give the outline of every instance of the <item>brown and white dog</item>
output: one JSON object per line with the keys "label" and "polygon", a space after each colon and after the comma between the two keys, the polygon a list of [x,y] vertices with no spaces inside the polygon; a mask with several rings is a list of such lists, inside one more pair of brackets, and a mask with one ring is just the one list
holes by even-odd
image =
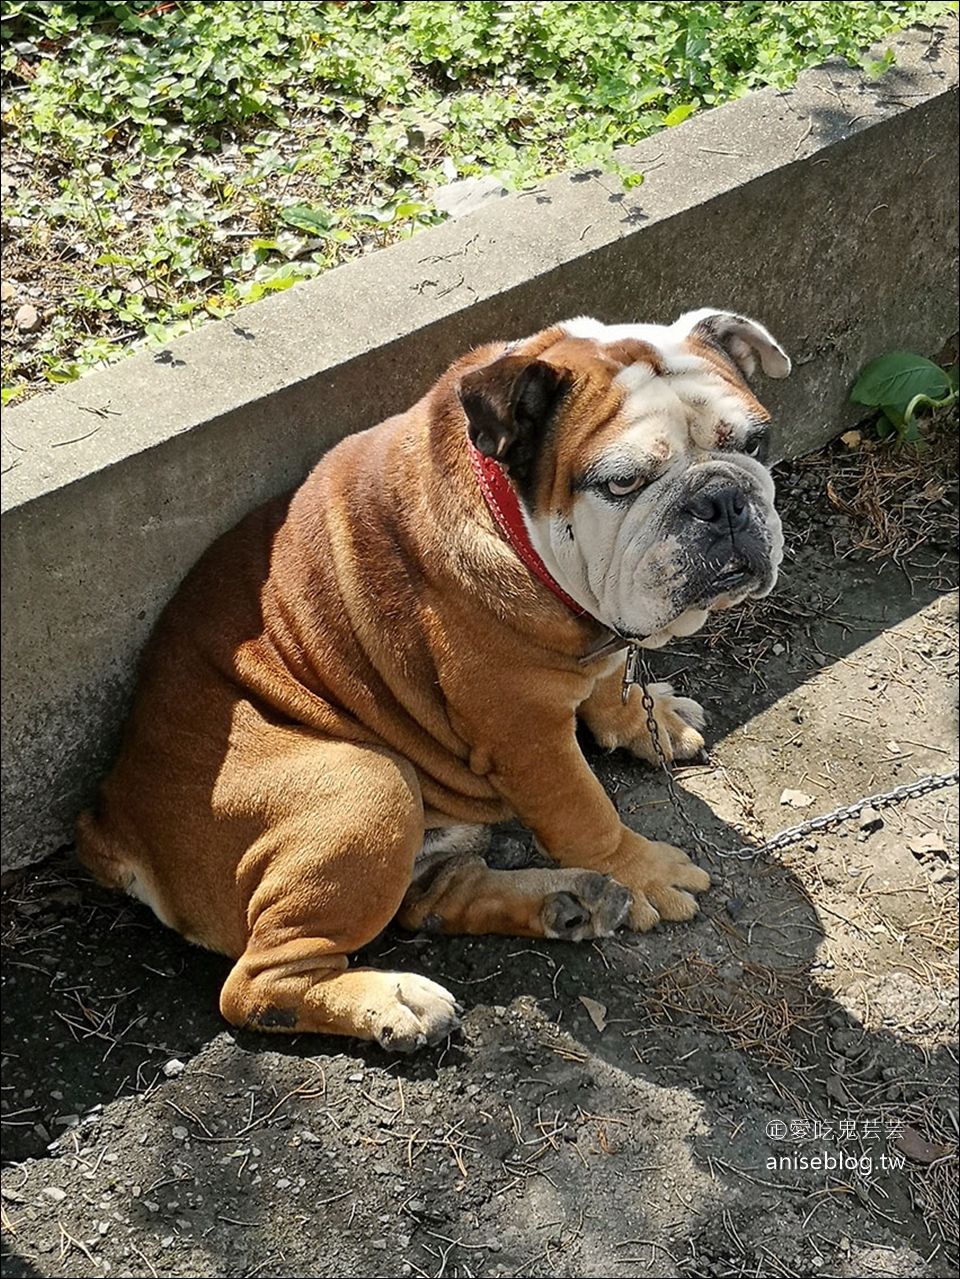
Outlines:
{"label": "brown and white dog", "polygon": [[[406,1051],[444,1038],[457,1024],[457,1004],[445,989],[421,976],[348,967],[348,958],[395,918],[408,929],[584,939],[691,917],[710,878],[681,852],[626,828],[581,754],[574,732],[578,716],[602,744],[655,758],[638,690],[620,699],[624,638],[654,647],[698,629],[709,612],[770,591],[783,550],[772,481],[761,461],[768,417],[743,380],[758,358],[768,376],[785,376],[790,362],[766,329],[741,316],[704,309],[666,325],[603,325],[582,317],[514,343],[484,346],[455,363],[415,407],[337,445],[295,493],[255,511],[204,555],[164,613],[145,655],[139,692],[119,762],[103,788],[99,812],[79,818],[79,856],[98,878],[147,902],[166,925],[236,961],[222,989],[221,1010],[229,1022],[263,1031],[346,1033]],[[529,827],[557,867],[495,872],[484,863],[477,830],[514,815]],[[660,740],[668,756],[688,758],[702,747],[700,706],[653,686]]]}

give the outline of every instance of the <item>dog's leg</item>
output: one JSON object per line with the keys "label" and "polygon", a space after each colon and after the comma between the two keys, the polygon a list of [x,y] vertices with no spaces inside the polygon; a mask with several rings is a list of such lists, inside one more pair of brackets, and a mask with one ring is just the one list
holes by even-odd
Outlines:
{"label": "dog's leg", "polygon": [[391,1051],[410,1052],[423,1046],[440,1042],[457,1028],[459,1008],[453,996],[441,986],[420,975],[361,968],[347,969],[345,956],[303,956],[303,946],[296,945],[288,962],[276,948],[263,953],[248,950],[236,964],[221,993],[221,1011],[227,1020],[240,1027],[263,1032],[336,1034],[376,1041]]}
{"label": "dog's leg", "polygon": [[[630,926],[641,931],[650,928],[661,919],[682,920],[691,918],[699,909],[693,894],[709,888],[710,876],[692,863],[685,853],[669,844],[651,841],[625,826],[608,796],[588,765],[576,741],[574,705],[565,710],[517,702],[510,709],[512,723],[501,725],[496,742],[475,751],[475,758],[489,760],[488,775],[515,815],[533,832],[541,848],[563,867],[595,871],[608,875],[628,889],[633,899],[629,915]],[[525,730],[530,723],[538,726],[534,735]]]}
{"label": "dog's leg", "polygon": [[[591,694],[578,708],[578,716],[589,729],[600,746],[608,749],[625,748],[646,761],[656,764],[661,763],[652,741],[640,687],[631,686],[625,705],[622,698],[622,674],[619,668],[613,673],[598,680]],[[653,712],[658,731],[658,740],[667,762],[694,758],[705,745],[700,731],[705,719],[702,707],[693,699],[675,696],[672,686],[666,683],[653,683],[647,689],[653,700]]]}
{"label": "dog's leg", "polygon": [[[286,753],[269,753],[269,780],[262,783],[263,794],[269,786],[270,826],[245,854],[236,872],[239,904],[246,917],[248,941],[221,991],[221,1012],[232,1024],[261,1031],[341,1034],[376,1040],[391,1050],[407,1051],[441,1040],[458,1025],[455,998],[437,984],[417,975],[347,967],[347,956],[369,941],[393,918],[408,886],[416,853],[423,840],[422,803],[413,767],[386,751],[338,742],[317,742],[292,730],[274,729],[289,734]],[[256,794],[256,776],[238,781]]]}
{"label": "dog's leg", "polygon": [[397,920],[403,927],[441,933],[496,934],[558,938],[574,941],[610,935],[626,920],[632,902],[628,890],[608,876],[587,871],[563,869],[492,870],[480,857],[466,854],[441,856],[428,859],[405,895]]}

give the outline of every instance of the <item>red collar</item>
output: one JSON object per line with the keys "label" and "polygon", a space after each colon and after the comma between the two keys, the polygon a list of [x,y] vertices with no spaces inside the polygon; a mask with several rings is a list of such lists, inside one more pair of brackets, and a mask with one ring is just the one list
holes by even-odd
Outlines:
{"label": "red collar", "polygon": [[485,456],[468,440],[468,452],[482,493],[499,529],[531,573],[578,617],[592,616],[566,593],[553,577],[531,543],[516,494],[502,466],[496,460]]}

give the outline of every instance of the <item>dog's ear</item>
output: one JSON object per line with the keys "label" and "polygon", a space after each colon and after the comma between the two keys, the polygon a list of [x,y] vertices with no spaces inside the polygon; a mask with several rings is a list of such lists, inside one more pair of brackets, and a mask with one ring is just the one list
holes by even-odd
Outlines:
{"label": "dog's ear", "polygon": [[786,354],[770,333],[756,321],[733,313],[707,309],[682,315],[672,327],[683,335],[698,338],[721,350],[746,377],[755,371],[757,355],[764,373],[769,377],[782,378],[789,374],[792,365]]}
{"label": "dog's ear", "polygon": [[506,355],[485,366],[466,373],[459,382],[457,392],[467,418],[469,438],[480,453],[501,462],[519,483],[527,479],[541,452],[541,446],[559,405],[572,381],[570,373],[539,360],[527,357]]}

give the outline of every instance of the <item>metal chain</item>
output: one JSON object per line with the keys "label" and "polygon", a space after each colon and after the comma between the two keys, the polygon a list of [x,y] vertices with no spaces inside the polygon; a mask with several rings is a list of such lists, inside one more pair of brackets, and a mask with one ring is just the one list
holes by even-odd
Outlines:
{"label": "metal chain", "polygon": [[622,699],[625,703],[631,684],[639,684],[642,705],[646,714],[646,724],[659,765],[666,778],[668,792],[677,816],[690,833],[701,852],[712,853],[722,858],[738,860],[748,860],[791,846],[811,834],[826,830],[858,816],[865,807],[878,809],[958,783],[959,770],[955,768],[949,773],[929,776],[862,799],[784,829],[760,845],[744,845],[729,849],[721,848],[695,824],[684,810],[681,797],[660,740],[659,729],[654,715],[655,701],[648,688],[653,679],[639,646],[633,643],[628,650],[623,679]]}

